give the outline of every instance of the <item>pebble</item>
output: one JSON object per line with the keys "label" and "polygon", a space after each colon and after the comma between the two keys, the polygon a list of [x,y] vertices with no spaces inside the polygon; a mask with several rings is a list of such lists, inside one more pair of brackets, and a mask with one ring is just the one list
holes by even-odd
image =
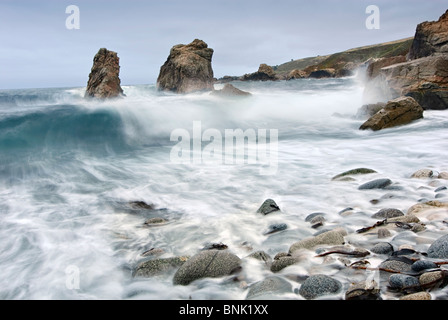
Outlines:
{"label": "pebble", "polygon": [[182,266],[185,262],[189,260],[189,257],[185,256],[186,257],[176,257],[150,260],[139,263],[136,268],[134,272],[134,277],[145,277],[145,278],[154,276],[168,271],[169,270]]}
{"label": "pebble", "polygon": [[344,236],[347,236],[347,231],[343,228],[336,228],[336,229],[325,232],[310,238],[306,238],[291,245],[289,251],[291,254],[295,251],[301,249],[312,249],[319,245],[340,245],[345,243]]}
{"label": "pebble", "polygon": [[377,243],[377,244],[369,250],[372,252],[378,254],[385,254],[389,255],[393,253],[394,252],[394,248],[393,247],[390,243],[386,242]]}
{"label": "pebble", "polygon": [[429,258],[438,259],[448,259],[448,235],[444,235],[433,242],[430,246],[427,252]]}
{"label": "pebble", "polygon": [[207,277],[215,278],[229,275],[231,274],[240,268],[241,262],[240,258],[226,250],[205,250],[207,251],[202,251],[192,257],[178,269],[174,276],[173,281],[174,285],[187,285],[196,280]]}
{"label": "pebble", "polygon": [[338,280],[334,279],[329,276],[321,274],[309,276],[301,286],[299,290],[299,294],[308,300],[312,300],[323,296],[332,295],[338,294],[342,289],[342,283]]}
{"label": "pebble", "polygon": [[361,190],[378,189],[383,189],[391,185],[392,183],[393,182],[389,179],[377,179],[366,183],[362,185],[357,189]]}
{"label": "pebble", "polygon": [[282,231],[287,229],[287,225],[284,223],[277,223],[279,224],[274,224],[269,226],[266,231],[263,232],[263,235],[267,235]]}
{"label": "pebble", "polygon": [[444,273],[441,271],[432,271],[434,272],[429,272],[422,274],[419,278],[419,282],[421,286],[435,286],[439,283],[436,282],[442,281],[444,278]]}
{"label": "pebble", "polygon": [[411,269],[416,272],[418,272],[429,269],[437,269],[438,267],[438,265],[431,261],[427,260],[418,260],[412,264]]}
{"label": "pebble", "polygon": [[371,169],[365,168],[358,168],[356,169],[349,170],[345,172],[344,172],[333,177],[332,180],[340,180],[340,178],[350,175],[354,175],[367,174],[377,173],[376,171]]}
{"label": "pebble", "polygon": [[418,292],[412,294],[406,295],[400,298],[400,300],[432,300],[431,295],[427,292]]}
{"label": "pebble", "polygon": [[387,219],[402,216],[404,216],[404,214],[401,210],[392,208],[385,208],[387,209],[382,209],[373,215],[372,214],[372,218],[379,219]]}
{"label": "pebble", "polygon": [[438,176],[438,179],[443,179],[448,180],[448,172],[440,172]]}
{"label": "pebble", "polygon": [[432,177],[434,173],[433,170],[427,169],[421,169],[415,172],[411,175],[411,178],[416,178],[421,179],[430,178]]}
{"label": "pebble", "polygon": [[296,263],[297,261],[298,260],[294,257],[290,256],[285,256],[278,259],[275,259],[272,263],[270,270],[275,273],[280,271],[287,267],[292,265]]}
{"label": "pebble", "polygon": [[380,269],[390,270],[394,272],[410,272],[411,270],[411,266],[413,263],[413,261],[409,259],[402,257],[392,257],[382,262],[379,266]]}
{"label": "pebble", "polygon": [[391,288],[398,289],[405,289],[410,288],[419,287],[420,283],[419,284],[419,279],[413,276],[402,274],[392,274],[389,278],[389,284]]}
{"label": "pebble", "polygon": [[377,281],[371,280],[373,281],[364,281],[351,284],[345,295],[345,300],[382,300],[379,287]]}
{"label": "pebble", "polygon": [[275,201],[271,199],[267,199],[261,206],[257,211],[257,213],[261,213],[261,214],[265,215],[269,214],[273,212],[280,211],[280,210],[279,206],[275,203]]}
{"label": "pebble", "polygon": [[292,293],[292,285],[286,280],[281,277],[274,276],[270,276],[263,280],[255,283],[250,286],[245,300],[257,300],[280,299],[277,295]]}

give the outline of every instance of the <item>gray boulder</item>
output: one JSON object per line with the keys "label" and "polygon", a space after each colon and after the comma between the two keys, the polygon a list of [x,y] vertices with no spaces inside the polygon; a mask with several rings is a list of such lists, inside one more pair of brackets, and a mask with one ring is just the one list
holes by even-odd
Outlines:
{"label": "gray boulder", "polygon": [[448,259],[448,235],[446,235],[439,238],[432,243],[427,252],[428,256],[428,257],[436,259]]}
{"label": "gray boulder", "polygon": [[300,295],[304,297],[304,298],[308,300],[312,300],[324,296],[331,295],[335,295],[342,291],[342,283],[338,280],[332,278],[326,275],[318,274],[320,275],[314,275],[309,277],[305,281],[301,286],[299,290]]}
{"label": "gray boulder", "polygon": [[197,254],[192,257],[178,269],[174,276],[173,281],[174,285],[187,285],[196,280],[209,277],[214,278],[230,275],[240,269],[241,259],[235,255],[225,250],[206,250]]}
{"label": "gray boulder", "polygon": [[265,215],[269,214],[273,212],[280,211],[280,210],[279,206],[275,203],[275,201],[271,199],[267,199],[261,206],[257,211],[257,213],[261,213],[261,214]]}
{"label": "gray boulder", "polygon": [[289,282],[282,278],[277,276],[271,276],[261,281],[257,282],[250,286],[248,293],[245,300],[263,300],[270,299],[268,300],[277,299],[281,299],[281,295],[285,294],[292,293],[292,286]]}

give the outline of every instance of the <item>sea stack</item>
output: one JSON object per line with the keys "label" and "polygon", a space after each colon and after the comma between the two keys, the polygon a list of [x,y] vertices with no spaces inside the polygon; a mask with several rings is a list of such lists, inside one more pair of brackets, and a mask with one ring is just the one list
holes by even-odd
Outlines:
{"label": "sea stack", "polygon": [[93,66],[90,73],[85,96],[87,98],[101,98],[99,99],[114,98],[124,96],[120,83],[119,73],[120,69],[119,62],[119,58],[116,52],[110,51],[105,48],[101,48],[95,56],[93,62]]}
{"label": "sea stack", "polygon": [[214,51],[202,40],[196,39],[188,45],[180,44],[173,46],[167,59],[160,71],[157,81],[157,86],[159,90],[175,92],[176,93],[189,93],[197,91],[212,91],[214,88],[214,76],[211,62]]}

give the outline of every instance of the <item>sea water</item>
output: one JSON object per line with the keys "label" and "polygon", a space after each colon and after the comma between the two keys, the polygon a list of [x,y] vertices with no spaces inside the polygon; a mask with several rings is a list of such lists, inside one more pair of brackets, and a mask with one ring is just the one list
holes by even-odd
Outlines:
{"label": "sea water", "polygon": [[[0,270],[0,299],[245,299],[248,287],[219,279],[202,279],[188,286],[173,286],[173,270],[147,279],[133,278],[133,271],[138,263],[146,259],[142,254],[153,247],[163,253],[158,258],[194,255],[209,243],[222,243],[242,259],[253,251],[262,250],[272,256],[280,252],[287,252],[290,245],[316,232],[304,219],[313,212],[325,212],[328,226],[344,226],[351,232],[374,223],[370,216],[386,205],[405,211],[422,198],[434,199],[434,193],[428,183],[409,178],[412,173],[423,168],[448,172],[448,113],[444,111],[425,111],[424,118],[408,125],[375,132],[358,130],[363,121],[354,116],[363,103],[363,83],[357,77],[336,79],[305,79],[271,82],[233,82],[234,86],[251,93],[248,97],[223,98],[206,92],[183,95],[159,92],[154,85],[123,86],[126,98],[102,101],[84,99],[85,88],[65,88],[0,90]],[[266,163],[243,161],[228,164],[224,161],[204,162],[197,156],[208,143],[201,140],[201,146],[187,150],[196,161],[173,162],[172,150],[180,142],[171,136],[178,129],[194,134],[194,125],[200,123],[202,133],[210,129],[221,133],[224,140],[226,130],[245,130],[277,132],[276,152],[272,152],[276,165],[268,174],[262,173]],[[375,206],[369,201],[386,195],[384,190],[361,191],[356,188],[364,181],[388,177],[398,186],[392,201]],[[244,284],[250,285],[272,273],[260,263],[245,260],[243,267]],[[378,174],[358,177],[352,182],[333,182],[332,177],[344,171],[360,167],[374,169]],[[281,214],[262,216],[255,212],[267,198],[274,199],[281,209]],[[292,266],[286,273],[310,276],[316,266],[310,262]],[[413,246],[424,251],[443,226],[437,225],[426,241],[419,241]],[[143,222],[152,217],[161,217],[169,222],[159,227],[146,227]],[[264,231],[274,223],[285,223],[288,228],[282,232],[266,235]],[[132,201],[141,201],[154,206],[153,210],[132,206]],[[338,213],[349,206],[358,213],[344,218]],[[403,237],[403,243],[413,242],[413,236]]]}

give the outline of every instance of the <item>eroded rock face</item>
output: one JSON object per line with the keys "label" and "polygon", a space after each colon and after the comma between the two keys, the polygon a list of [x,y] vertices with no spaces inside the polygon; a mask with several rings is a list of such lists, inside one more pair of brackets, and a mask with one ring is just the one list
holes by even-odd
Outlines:
{"label": "eroded rock face", "polygon": [[409,58],[411,60],[429,56],[436,54],[448,54],[448,9],[439,19],[438,21],[428,22],[423,22],[417,26],[415,37],[409,53]]}
{"label": "eroded rock face", "polygon": [[424,22],[418,25],[412,46],[407,56],[407,61],[399,63],[401,58],[385,60],[374,63],[369,66],[369,74],[370,78],[366,86],[365,95],[366,103],[391,100],[403,96],[408,96],[413,98],[426,110],[441,110],[448,109],[448,10],[435,22]]}
{"label": "eroded rock face", "polygon": [[176,45],[172,48],[165,64],[161,67],[157,82],[157,86],[159,90],[164,90],[179,93],[189,93],[197,91],[209,91],[213,90],[214,76],[212,66],[212,58],[214,51],[202,40],[195,39],[193,42],[187,45],[182,44]]}
{"label": "eroded rock face", "polygon": [[119,72],[120,72],[119,59],[116,52],[110,51],[105,48],[101,48],[95,56],[93,62],[93,66],[90,73],[85,97],[94,98],[112,98],[124,96],[120,83]]}
{"label": "eroded rock face", "polygon": [[397,126],[407,124],[415,120],[423,118],[423,109],[413,98],[409,97],[400,97],[387,103],[386,106],[370,118],[362,125],[361,124],[360,130],[365,130],[370,129],[374,131]]}
{"label": "eroded rock face", "polygon": [[279,80],[274,71],[273,68],[265,64],[261,64],[259,67],[258,71],[254,73],[244,75],[241,79],[243,81],[274,81]]}

